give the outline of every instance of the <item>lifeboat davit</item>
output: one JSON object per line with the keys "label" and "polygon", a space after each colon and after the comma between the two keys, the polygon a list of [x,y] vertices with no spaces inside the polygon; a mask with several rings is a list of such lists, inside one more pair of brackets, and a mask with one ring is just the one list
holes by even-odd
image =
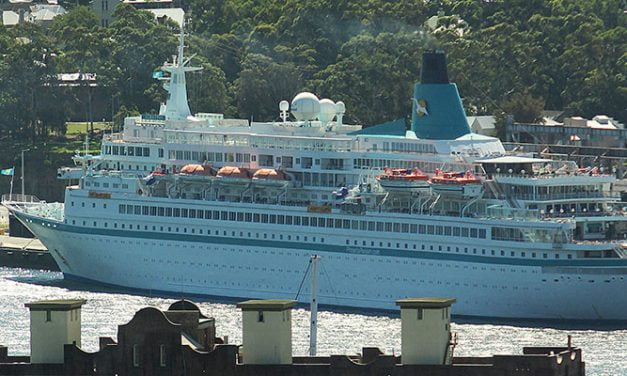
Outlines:
{"label": "lifeboat davit", "polygon": [[413,169],[395,169],[385,168],[383,174],[376,177],[380,185],[385,189],[391,191],[413,192],[429,190],[430,186],[428,180],[430,178],[417,168]]}
{"label": "lifeboat davit", "polygon": [[282,187],[287,185],[289,180],[287,175],[283,171],[279,170],[271,169],[258,169],[253,175],[252,180],[255,185],[266,186],[275,186]]}
{"label": "lifeboat davit", "polygon": [[475,197],[481,194],[483,189],[483,181],[469,171],[463,172],[442,172],[436,169],[436,174],[430,180],[431,188],[435,193],[465,197]]}
{"label": "lifeboat davit", "polygon": [[250,183],[251,179],[250,171],[248,169],[232,166],[224,166],[218,170],[216,176],[222,183],[229,184],[246,184]]}

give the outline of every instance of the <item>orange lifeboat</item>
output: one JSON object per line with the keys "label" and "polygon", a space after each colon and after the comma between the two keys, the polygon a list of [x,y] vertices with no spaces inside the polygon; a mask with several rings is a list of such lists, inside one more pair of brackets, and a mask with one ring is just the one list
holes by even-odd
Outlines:
{"label": "orange lifeboat", "polygon": [[430,187],[428,182],[429,177],[417,168],[413,169],[391,169],[386,167],[381,175],[377,176],[376,178],[381,186],[386,190],[412,192],[424,190],[428,190]]}
{"label": "orange lifeboat", "polygon": [[225,166],[220,168],[217,173],[217,177],[226,178],[233,178],[250,179],[250,172],[246,169],[233,166]]}
{"label": "orange lifeboat", "polygon": [[245,184],[249,184],[251,181],[251,175],[248,169],[232,166],[224,166],[218,170],[216,176],[222,184],[232,184],[236,185]]}
{"label": "orange lifeboat", "polygon": [[207,165],[193,164],[190,164],[183,166],[180,171],[180,173],[185,174],[191,175],[206,176],[214,176],[215,172],[211,167]]}
{"label": "orange lifeboat", "polygon": [[464,197],[472,197],[477,196],[482,193],[483,185],[483,181],[469,171],[463,172],[442,172],[436,169],[436,175],[431,178],[430,181],[431,186],[434,192],[442,194],[457,195]]}
{"label": "orange lifeboat", "polygon": [[283,171],[279,170],[271,169],[260,169],[254,172],[252,179],[255,185],[274,186],[285,186],[289,180],[287,175]]}

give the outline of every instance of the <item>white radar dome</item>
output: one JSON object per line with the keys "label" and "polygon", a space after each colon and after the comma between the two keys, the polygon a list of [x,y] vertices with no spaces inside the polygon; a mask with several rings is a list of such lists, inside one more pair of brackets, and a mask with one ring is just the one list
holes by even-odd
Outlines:
{"label": "white radar dome", "polygon": [[291,103],[291,112],[296,120],[301,121],[310,121],[315,119],[318,115],[320,111],[320,102],[318,98],[314,94],[307,92],[302,92],[295,96]]}
{"label": "white radar dome", "polygon": [[336,114],[336,107],[335,103],[331,100],[326,98],[320,100],[320,112],[318,118],[322,123],[324,125],[333,120]]}
{"label": "white radar dome", "polygon": [[283,100],[279,103],[279,107],[280,111],[288,111],[289,109],[289,102],[285,101],[287,100]]}
{"label": "white radar dome", "polygon": [[338,101],[336,104],[336,110],[337,114],[344,114],[345,112],[345,105],[342,101]]}

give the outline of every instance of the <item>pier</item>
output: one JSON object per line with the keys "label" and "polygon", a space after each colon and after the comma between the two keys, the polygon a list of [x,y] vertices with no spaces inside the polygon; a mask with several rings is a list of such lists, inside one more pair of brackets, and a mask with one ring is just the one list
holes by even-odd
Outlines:
{"label": "pier", "polygon": [[0,266],[5,267],[11,267],[31,269],[36,269],[54,271],[59,271],[58,266],[47,249],[38,239],[17,237],[12,236],[0,235]]}

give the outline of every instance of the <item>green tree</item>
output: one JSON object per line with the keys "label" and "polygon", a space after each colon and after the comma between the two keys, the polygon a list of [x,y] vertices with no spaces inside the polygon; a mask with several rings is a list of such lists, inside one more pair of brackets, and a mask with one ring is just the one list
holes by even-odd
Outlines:
{"label": "green tree", "polygon": [[420,34],[410,33],[382,33],[375,37],[365,34],[354,37],[342,47],[338,61],[317,75],[316,90],[321,95],[345,102],[347,109],[347,120],[367,125],[371,125],[404,117],[410,112],[412,90],[413,84],[419,80],[422,46],[425,40]]}
{"label": "green tree", "polygon": [[281,100],[292,98],[302,86],[300,73],[294,65],[289,63],[280,64],[266,56],[258,54],[249,54],[243,62],[240,75],[235,82],[234,86],[238,112],[240,117],[262,120],[274,120],[278,114],[278,104]]}

